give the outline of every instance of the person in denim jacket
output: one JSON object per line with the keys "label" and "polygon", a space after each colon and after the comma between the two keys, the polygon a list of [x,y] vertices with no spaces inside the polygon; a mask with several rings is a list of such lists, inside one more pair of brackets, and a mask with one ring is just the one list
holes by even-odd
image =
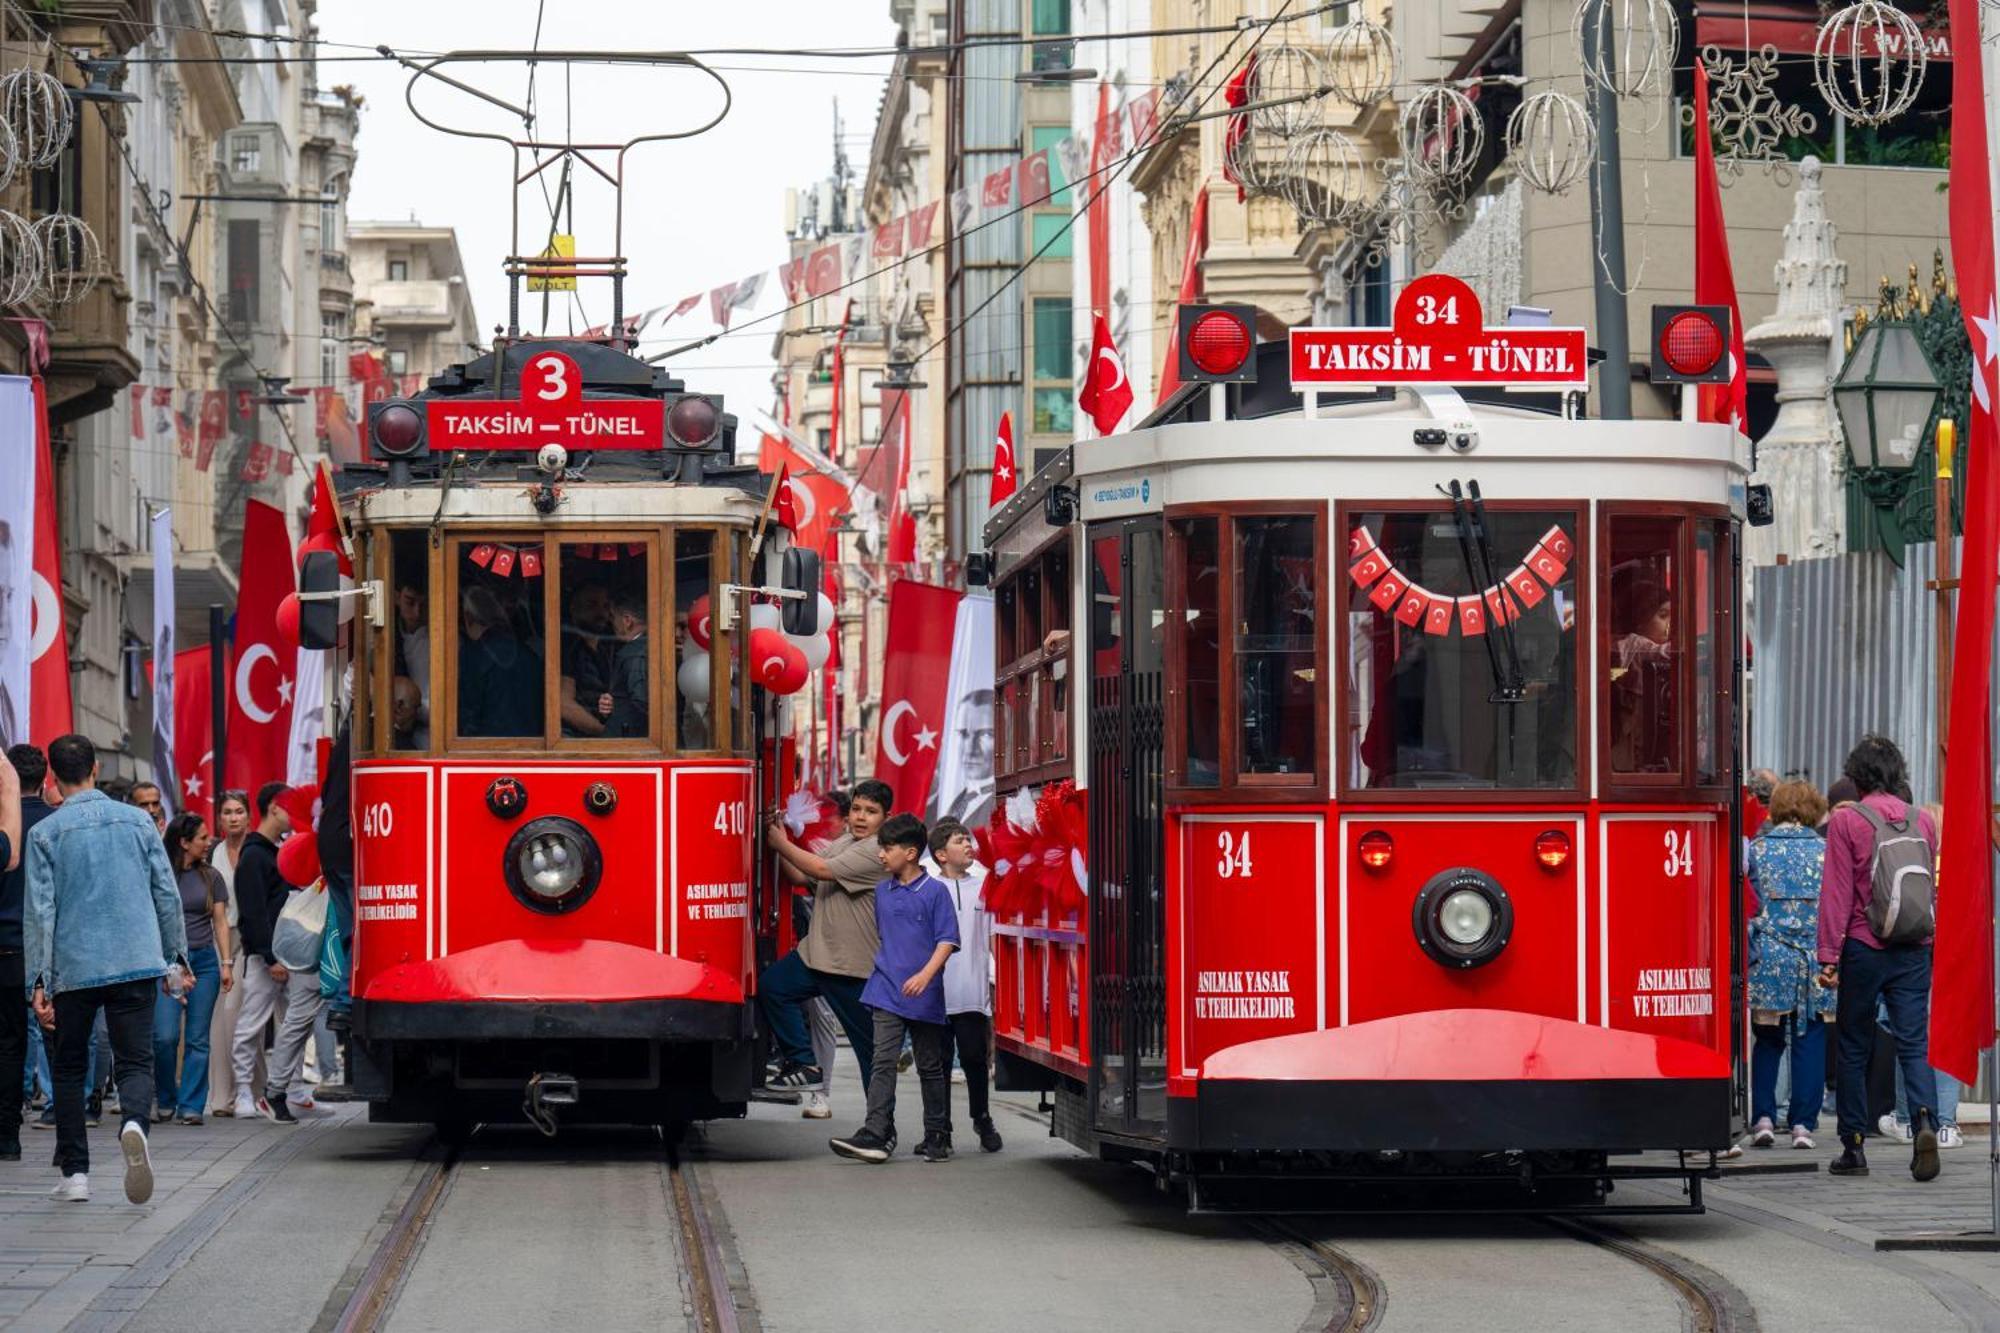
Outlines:
{"label": "person in denim jacket", "polygon": [[96,789],[97,760],[93,744],[81,735],[66,735],[50,743],[48,760],[64,800],[58,809],[39,823],[27,841],[27,896],[24,951],[32,1004],[42,1025],[55,1028],[56,1164],[64,1177],[51,1195],[63,1201],[87,1201],[89,1158],[85,1127],[84,1085],[94,1022],[100,1009],[106,1016],[125,1121],[120,1135],[128,1200],[141,1204],[151,1197],[153,1181],[147,1142],[148,1116],[155,1099],[152,1035],[155,992],[166,986],[171,994],[185,981],[187,948],[180,896],[163,842],[146,812],[114,801]]}
{"label": "person in denim jacket", "polygon": [[1769,1148],[1776,1139],[1776,1083],[1780,1060],[1789,1044],[1791,1055],[1791,1102],[1787,1119],[1794,1148],[1812,1148],[1824,1093],[1826,1022],[1834,1013],[1836,993],[1815,983],[1819,904],[1825,844],[1814,828],[1826,812],[1826,801],[1809,782],[1794,780],[1781,783],[1771,792],[1769,828],[1750,845],[1749,878],[1762,908],[1750,923],[1749,1003],[1752,1010],[1752,1143]]}

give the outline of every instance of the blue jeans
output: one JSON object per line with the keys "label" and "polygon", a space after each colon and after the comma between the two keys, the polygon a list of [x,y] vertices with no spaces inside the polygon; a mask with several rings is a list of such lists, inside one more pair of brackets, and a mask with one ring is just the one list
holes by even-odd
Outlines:
{"label": "blue jeans", "polygon": [[[156,997],[154,1016],[155,1093],[163,1116],[202,1114],[206,1107],[212,1014],[221,992],[221,975],[218,952],[213,947],[188,950],[188,960],[196,981],[181,1001],[162,992]],[[176,1097],[176,1056],[185,1047],[179,1063],[178,1093]]]}
{"label": "blue jeans", "polygon": [[[1753,1024],[1752,1078],[1752,1121],[1771,1119],[1779,1129],[1799,1125],[1816,1132],[1824,1082],[1825,1026],[1816,1016],[1803,1016],[1793,1012],[1777,1025]],[[1776,1089],[1780,1062],[1788,1044],[1791,1050],[1791,1096],[1787,1119],[1779,1121],[1776,1106]]]}
{"label": "blue jeans", "polygon": [[859,1064],[864,1091],[872,1078],[874,1019],[859,999],[866,980],[807,968],[795,949],[769,966],[758,979],[759,1004],[780,1056],[787,1061],[810,1066],[814,1061],[803,1004],[816,996],[826,999],[846,1034]]}
{"label": "blue jeans", "polygon": [[1837,1095],[1838,1130],[1843,1142],[1856,1142],[1868,1133],[1866,1078],[1878,1000],[1886,1003],[1889,1030],[1897,1045],[1897,1058],[1905,1083],[1905,1109],[1914,1124],[1918,1108],[1934,1113],[1938,1105],[1937,1081],[1927,1062],[1927,1037],[1932,951],[1929,945],[1873,949],[1850,938],[1843,945],[1839,970],[1837,1019],[1839,1064]]}
{"label": "blue jeans", "polygon": [[28,1050],[26,1062],[25,1096],[29,1101],[38,1093],[46,1100],[53,1098],[53,1083],[48,1054],[40,1023],[29,1010],[28,1029]]}

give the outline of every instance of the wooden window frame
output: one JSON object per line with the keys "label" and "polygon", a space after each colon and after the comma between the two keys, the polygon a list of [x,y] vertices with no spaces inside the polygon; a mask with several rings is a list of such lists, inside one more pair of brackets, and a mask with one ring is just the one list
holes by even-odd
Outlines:
{"label": "wooden window frame", "polygon": [[[1339,747],[1338,799],[1342,801],[1412,805],[1497,801],[1573,805],[1587,798],[1592,755],[1589,748],[1594,726],[1587,720],[1590,710],[1586,671],[1596,670],[1596,639],[1589,637],[1596,568],[1589,500],[1554,497],[1516,500],[1486,500],[1483,507],[1490,513],[1567,513],[1578,549],[1569,565],[1576,597],[1575,624],[1577,665],[1574,704],[1573,743],[1576,762],[1572,786],[1565,788],[1509,788],[1485,787],[1413,789],[1363,786],[1353,782],[1347,768],[1345,737]],[[1356,513],[1415,514],[1449,514],[1450,502],[1398,500],[1348,500],[1335,503],[1334,527],[1345,537]],[[1347,718],[1354,688],[1345,664],[1351,660],[1352,646],[1347,606],[1349,581],[1344,556],[1340,567],[1329,575],[1342,586],[1336,642],[1342,667],[1336,687],[1337,716]]]}
{"label": "wooden window frame", "polygon": [[[1168,506],[1162,515],[1167,607],[1186,608],[1183,543],[1175,524],[1190,518],[1214,518],[1217,522],[1218,586],[1218,662],[1219,691],[1218,784],[1211,787],[1186,784],[1186,616],[1169,614],[1165,650],[1166,698],[1166,797],[1169,803],[1183,805],[1327,800],[1331,791],[1329,706],[1330,614],[1329,511],[1325,502],[1243,501]],[[1313,523],[1313,566],[1321,575],[1315,581],[1313,774],[1246,774],[1241,771],[1240,735],[1241,705],[1237,659],[1237,518],[1304,517]]]}
{"label": "wooden window frame", "polygon": [[[1011,594],[1016,658],[998,665],[995,676],[996,715],[995,764],[996,789],[1004,790],[1073,776],[1073,717],[1079,701],[1075,671],[1073,608],[1070,601],[1075,558],[1067,528],[1015,563],[996,585],[996,608],[1002,597]],[[1068,662],[1071,675],[1064,683],[1069,706],[1058,715],[1054,705],[1056,663]],[[1070,631],[1068,646],[1045,647],[1047,633],[1058,628]],[[1004,703],[1006,689],[1018,683],[1021,691],[1020,707],[1009,709]],[[1031,608],[1036,619],[1037,631],[1031,635],[1026,627]],[[1054,575],[1059,562],[1068,562],[1068,572],[1061,579]],[[1032,576],[1036,585],[1031,599],[1022,582]]]}

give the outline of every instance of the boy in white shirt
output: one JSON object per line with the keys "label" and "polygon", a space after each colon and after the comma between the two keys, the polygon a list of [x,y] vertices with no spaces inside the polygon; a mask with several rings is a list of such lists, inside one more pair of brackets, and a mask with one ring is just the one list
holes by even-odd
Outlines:
{"label": "boy in white shirt", "polygon": [[976,868],[976,844],[962,823],[945,818],[930,829],[929,844],[940,878],[952,898],[958,920],[960,948],[946,959],[944,975],[944,994],[947,1022],[945,1060],[948,1066],[954,1049],[965,1078],[971,1119],[983,1151],[999,1152],[1004,1144],[991,1119],[989,1103],[989,1069],[991,1045],[991,914],[983,905],[983,872]]}

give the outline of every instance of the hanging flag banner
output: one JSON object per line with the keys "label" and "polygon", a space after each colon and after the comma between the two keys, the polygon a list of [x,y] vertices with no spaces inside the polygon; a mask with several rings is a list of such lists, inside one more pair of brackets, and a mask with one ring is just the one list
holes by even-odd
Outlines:
{"label": "hanging flag banner", "polygon": [[927,809],[946,717],[952,650],[951,641],[938,632],[940,626],[957,624],[957,607],[964,593],[908,579],[898,579],[890,586],[875,775],[888,783],[895,796],[895,809]]}
{"label": "hanging flag banner", "polygon": [[934,201],[916,209],[908,215],[908,244],[913,253],[929,247],[932,243],[934,225],[940,206],[939,202]]}
{"label": "hanging flag banner", "polygon": [[[37,485],[0,485],[0,748],[26,742],[30,737],[32,660],[39,594],[35,568]],[[39,466],[33,385],[27,377],[0,376],[0,477],[35,478]]]}
{"label": "hanging flag banner", "polygon": [[1017,488],[1017,472],[1011,413],[1003,411],[997,431],[989,494],[989,508],[996,508],[1012,498]]}
{"label": "hanging flag banner", "polygon": [[211,701],[210,647],[204,647],[176,652],[173,665],[173,722],[174,770],[180,784],[176,808],[211,821],[215,785],[213,771],[213,709]]}
{"label": "hanging flag banner", "polygon": [[1433,273],[1412,280],[1397,299],[1391,327],[1293,328],[1288,336],[1293,391],[1368,390],[1383,384],[1465,384],[1539,390],[1587,388],[1587,335],[1579,327],[1487,327],[1474,289],[1456,276]]}
{"label": "hanging flag banner", "polygon": [[1542,603],[1564,577],[1572,540],[1559,526],[1551,528],[1523,561],[1497,583],[1474,595],[1456,596],[1439,593],[1417,584],[1398,570],[1366,525],[1356,525],[1349,534],[1349,576],[1356,587],[1368,591],[1370,604],[1409,628],[1422,627],[1429,635],[1448,635],[1454,621],[1467,636],[1483,634],[1489,622],[1511,624]]}
{"label": "hanging flag banner", "polygon": [[67,630],[62,604],[62,580],[53,455],[50,445],[44,381],[39,377],[31,379],[34,444],[33,602],[30,636],[30,741],[44,750],[55,739],[74,730]]}
{"label": "hanging flag banner", "polygon": [[983,827],[990,818],[994,801],[995,604],[989,593],[967,593],[958,603],[951,642],[951,655],[945,695],[948,707],[940,739],[933,793],[928,809],[928,819],[955,818],[971,830]]}
{"label": "hanging flag banner", "polygon": [[227,781],[230,786],[253,792],[265,782],[283,779],[288,771],[288,748],[297,659],[296,649],[282,641],[277,625],[279,605],[294,591],[294,554],[283,513],[274,506],[253,500],[246,503],[227,725]]}
{"label": "hanging flag banner", "polygon": [[171,508],[163,508],[151,518],[150,533],[153,561],[153,630],[152,649],[153,681],[152,764],[168,818],[182,810],[182,786],[177,775],[175,743],[175,687],[176,679],[174,538]]}

